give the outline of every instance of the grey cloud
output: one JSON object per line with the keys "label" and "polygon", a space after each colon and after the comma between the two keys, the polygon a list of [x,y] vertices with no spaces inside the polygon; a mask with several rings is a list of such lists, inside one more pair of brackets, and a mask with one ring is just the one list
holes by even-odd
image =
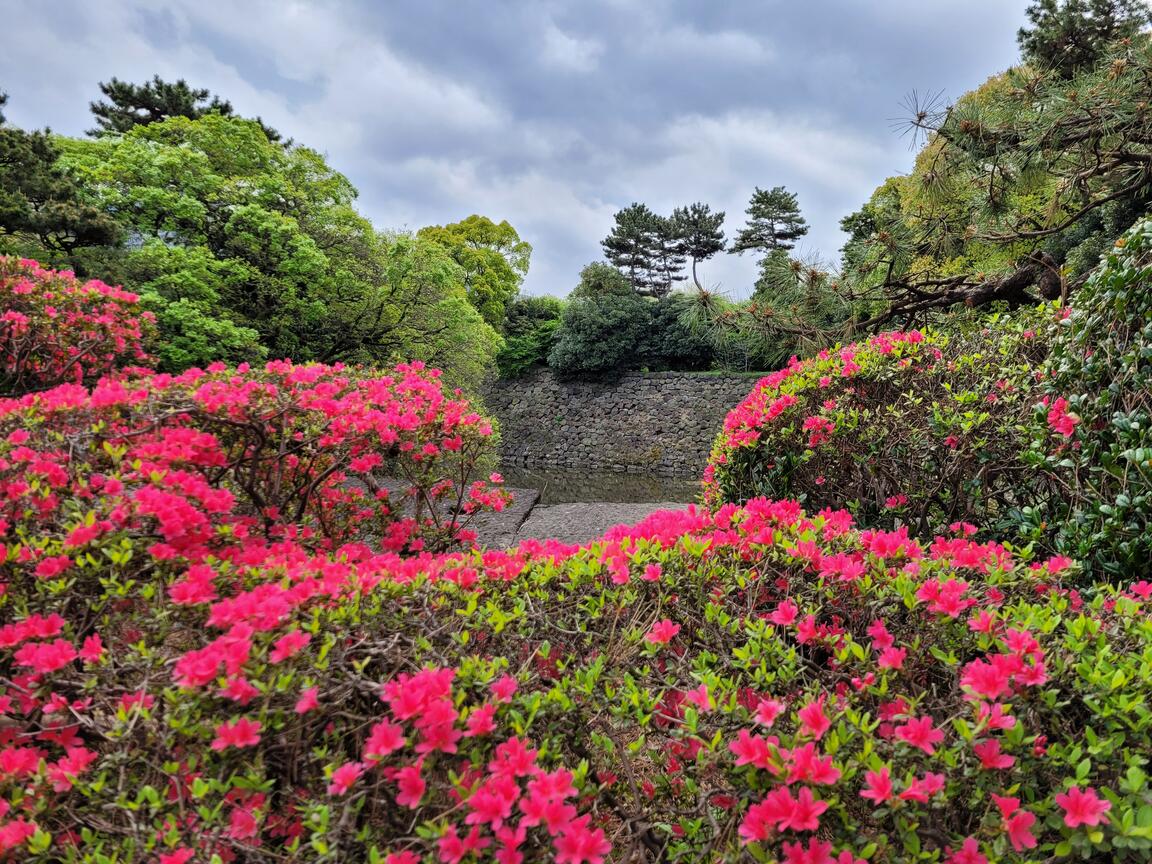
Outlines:
{"label": "grey cloud", "polygon": [[[361,189],[360,208],[382,229],[455,221],[475,211],[511,221],[536,248],[527,292],[566,294],[582,265],[595,258],[616,209],[638,199],[662,211],[698,199],[728,212],[728,232],[739,226],[751,188],[784,184],[796,192],[813,228],[801,251],[833,259],[842,239],[837,226],[885,177],[909,169],[913,156],[888,123],[909,90],[942,90],[953,98],[1015,61],[1014,37],[1027,0],[844,0],[705,2],[693,0],[540,0],[416,0],[324,2],[320,0],[173,0],[160,4],[139,0],[0,0],[0,20],[20,22],[21,35],[0,57],[0,87],[11,92],[10,121],[78,135],[90,122],[85,109],[100,79],[184,78],[228,97],[242,114],[259,115],[295,140],[319,149]],[[739,296],[747,294],[755,274],[751,259],[722,255],[705,268],[706,279]]]}

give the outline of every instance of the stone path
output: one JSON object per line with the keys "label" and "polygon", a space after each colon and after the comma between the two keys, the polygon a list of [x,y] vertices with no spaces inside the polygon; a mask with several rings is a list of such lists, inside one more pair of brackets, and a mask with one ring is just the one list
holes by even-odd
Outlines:
{"label": "stone path", "polygon": [[669,509],[681,509],[687,505],[683,502],[639,503],[591,502],[539,505],[539,491],[531,489],[508,489],[513,495],[513,504],[500,513],[482,514],[470,526],[477,532],[479,543],[490,548],[508,548],[526,539],[555,539],[565,543],[585,543],[600,537],[611,527],[621,524],[636,524],[654,511]]}
{"label": "stone path", "polygon": [[677,502],[651,503],[627,503],[589,502],[583,503],[539,506],[533,509],[515,535],[515,543],[531,538],[540,539],[555,539],[565,543],[585,543],[600,537],[611,527],[621,524],[630,525],[640,521],[657,510],[683,509],[686,504]]}

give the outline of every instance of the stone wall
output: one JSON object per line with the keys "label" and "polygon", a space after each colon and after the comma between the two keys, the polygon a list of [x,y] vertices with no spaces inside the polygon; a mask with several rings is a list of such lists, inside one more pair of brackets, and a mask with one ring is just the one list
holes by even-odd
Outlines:
{"label": "stone wall", "polygon": [[547,468],[596,468],[635,473],[648,472],[669,476],[696,477],[703,471],[713,441],[727,412],[749,393],[759,378],[747,375],[706,375],[674,372],[654,373],[627,373],[613,382],[557,381],[548,370],[538,370],[521,379],[495,382],[484,394],[486,410],[499,420],[502,438],[501,457],[505,464]]}

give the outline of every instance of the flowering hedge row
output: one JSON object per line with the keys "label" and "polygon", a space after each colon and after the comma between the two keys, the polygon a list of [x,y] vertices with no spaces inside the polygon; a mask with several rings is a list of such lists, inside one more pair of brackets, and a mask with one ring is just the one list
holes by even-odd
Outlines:
{"label": "flowering hedge row", "polygon": [[[212,368],[171,376],[139,372],[101,380],[92,390],[69,384],[0,403],[0,851],[97,861],[148,860],[157,838],[137,835],[141,800],[172,792],[137,786],[161,775],[194,774],[204,755],[182,733],[196,726],[215,700],[245,707],[263,694],[246,672],[256,633],[266,631],[298,604],[322,607],[355,585],[365,588],[395,572],[401,557],[469,543],[468,521],[481,511],[502,508],[508,496],[496,486],[470,479],[491,428],[465,401],[443,394],[437,372],[403,364],[390,374],[278,361],[261,370]],[[269,662],[287,659],[312,638],[299,630],[278,641]],[[205,754],[256,729],[243,719],[207,743]],[[231,802],[260,800],[242,780],[222,779]],[[142,718],[159,700],[166,710],[164,735]],[[203,699],[191,692],[219,676],[219,688]],[[67,849],[35,832],[35,824],[58,836]],[[95,808],[68,828],[73,809]],[[147,743],[126,734],[135,727],[147,733]],[[228,632],[201,638],[220,625]]]}
{"label": "flowering hedge row", "polygon": [[948,333],[887,333],[801,361],[765,378],[727,418],[705,473],[706,499],[711,507],[760,495],[796,497],[810,507],[845,506],[865,525],[890,528],[904,523],[925,534],[959,520],[971,521],[992,537],[1033,543],[1085,563],[1087,579],[1132,579],[1145,574],[1152,545],[1152,313],[1152,220],[1142,220],[1121,238],[1065,311],[1050,307],[996,318]]}
{"label": "flowering hedge row", "polygon": [[152,315],[137,308],[138,296],[98,281],[80,282],[71,272],[46,269],[31,260],[0,256],[0,297],[4,308],[0,316],[0,396],[47,388],[61,383],[94,380],[126,364],[146,362],[145,341],[153,325]]}
{"label": "flowering hedge row", "polygon": [[[989,320],[950,335],[920,331],[882,333],[864,342],[823,352],[807,361],[796,361],[760,381],[748,398],[728,415],[705,474],[705,495],[711,507],[760,495],[796,497],[810,507],[845,506],[865,525],[888,528],[903,523],[922,533],[933,533],[958,520],[972,522],[993,537],[1011,537],[1027,532],[1022,508],[1061,493],[1048,472],[1039,469],[1026,454],[1037,426],[1035,409],[1041,398],[1039,365],[1045,356],[1059,313],[1050,308]],[[1065,429],[1040,422],[1040,445],[1066,450]]]}
{"label": "flowering hedge row", "polygon": [[[1021,861],[1066,854],[1145,861],[1152,846],[1152,806],[1144,783],[1148,752],[1152,752],[1150,583],[1100,590],[1088,599],[1065,587],[1067,560],[1028,566],[1003,545],[974,542],[969,525],[922,544],[905,531],[858,531],[842,510],[806,515],[795,502],[758,500],[707,512],[663,513],[583,549],[532,542],[510,551],[384,551],[359,542],[328,543],[239,516],[222,483],[209,490],[200,439],[177,426],[137,437],[98,415],[103,402],[133,402],[106,383],[87,396],[70,389],[5,406],[0,452],[6,508],[0,638],[0,848],[22,861],[383,861],[393,864],[472,861],[745,860],[856,864],[861,861]],[[217,372],[154,390],[189,388],[227,413],[246,379]],[[50,407],[70,400],[90,411],[101,442],[77,447]],[[253,392],[316,375],[296,401],[337,373],[272,367]],[[100,471],[73,472],[76,451],[102,461]],[[45,424],[24,432],[39,404]],[[168,452],[164,469],[149,464],[157,449]],[[398,378],[420,389],[412,370]]]}

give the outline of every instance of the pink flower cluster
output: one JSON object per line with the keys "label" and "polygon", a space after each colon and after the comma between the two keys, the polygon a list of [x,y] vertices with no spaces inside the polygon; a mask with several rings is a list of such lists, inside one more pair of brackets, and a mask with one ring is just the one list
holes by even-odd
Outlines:
{"label": "pink flower cluster", "polygon": [[4,311],[0,316],[0,373],[8,393],[19,393],[65,383],[93,380],[124,365],[148,363],[145,345],[154,321],[152,313],[139,311],[137,295],[95,280],[82,282],[70,272],[50,270],[31,260],[0,257],[0,290]]}

